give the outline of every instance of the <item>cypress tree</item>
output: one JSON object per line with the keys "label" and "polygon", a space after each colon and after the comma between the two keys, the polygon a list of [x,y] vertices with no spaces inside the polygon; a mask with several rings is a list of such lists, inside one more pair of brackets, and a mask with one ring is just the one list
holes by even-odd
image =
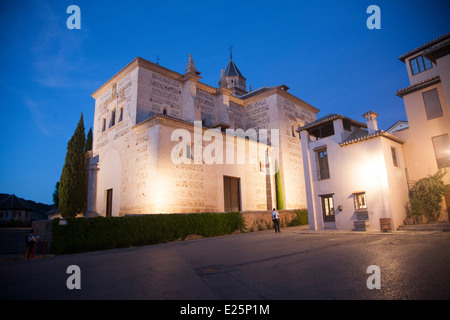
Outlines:
{"label": "cypress tree", "polygon": [[83,115],[82,113],[74,134],[68,143],[65,161],[60,180],[59,189],[59,209],[60,213],[63,218],[74,217],[83,211],[86,201],[86,191],[85,158],[85,132],[83,120]]}
{"label": "cypress tree", "polygon": [[92,134],[92,128],[90,128],[88,133],[87,135],[85,147],[85,152],[92,150],[92,143],[93,139]]}
{"label": "cypress tree", "polygon": [[275,160],[275,179],[276,193],[277,209],[282,210],[284,210],[283,189],[282,188],[281,178],[278,165],[278,160]]}
{"label": "cypress tree", "polygon": [[53,195],[53,199],[54,203],[58,209],[59,205],[59,186],[60,182],[58,181],[55,186],[55,189]]}

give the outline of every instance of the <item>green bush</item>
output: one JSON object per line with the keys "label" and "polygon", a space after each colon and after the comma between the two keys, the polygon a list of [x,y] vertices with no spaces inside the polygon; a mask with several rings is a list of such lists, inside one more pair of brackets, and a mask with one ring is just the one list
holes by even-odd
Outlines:
{"label": "green bush", "polygon": [[179,214],[166,214],[118,217],[74,218],[67,219],[67,225],[59,225],[59,219],[55,219],[52,226],[53,236],[52,253],[61,254],[110,249],[163,243],[186,238],[190,233],[208,237],[230,234],[237,230],[243,231],[244,227],[244,220],[240,212],[225,213]]}
{"label": "green bush", "polygon": [[308,225],[308,215],[307,210],[295,210],[296,216],[289,224],[288,226],[291,227],[295,226]]}
{"label": "green bush", "polygon": [[443,179],[446,173],[446,171],[439,169],[434,175],[423,178],[417,181],[411,189],[412,196],[410,200],[411,209],[414,215],[420,215],[424,214],[429,221],[435,221],[439,218],[442,207],[442,198],[445,192],[445,185]]}

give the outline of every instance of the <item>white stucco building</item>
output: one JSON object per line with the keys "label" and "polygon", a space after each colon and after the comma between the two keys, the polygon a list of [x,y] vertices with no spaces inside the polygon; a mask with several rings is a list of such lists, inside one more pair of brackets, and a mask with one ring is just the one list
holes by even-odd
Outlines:
{"label": "white stucco building", "polygon": [[298,129],[301,135],[304,171],[307,194],[309,226],[311,230],[330,229],[353,230],[380,230],[380,218],[392,218],[392,228],[402,225],[406,214],[405,206],[408,201],[408,189],[405,169],[406,163],[403,155],[402,146],[404,142],[400,139],[388,133],[378,129],[376,120],[377,114],[373,112],[368,112],[364,114],[367,124],[356,121],[338,114],[330,114],[306,125]]}
{"label": "white stucco building", "polygon": [[[89,177],[88,215],[117,216],[129,214],[207,212],[271,210],[277,204],[274,172],[276,159],[280,171],[282,195],[285,209],[306,208],[306,196],[301,155],[301,143],[296,129],[316,119],[317,109],[289,93],[286,85],[264,87],[247,93],[246,80],[231,58],[225,70],[218,72],[218,88],[201,82],[201,77],[190,55],[184,74],[179,73],[138,57],[131,62],[91,95],[95,100],[95,111],[93,129],[93,146]],[[239,157],[245,150],[245,161]],[[263,138],[267,132],[267,141]]]}
{"label": "white stucco building", "polygon": [[[408,120],[408,127],[391,133],[406,141],[404,148],[406,159],[409,185],[413,184],[420,179],[433,174],[439,169],[445,169],[449,172],[450,164],[450,33],[446,34],[404,54],[398,59],[405,64],[410,83],[408,87],[398,90],[396,94],[403,99]],[[443,177],[446,187],[443,209],[440,219],[447,222],[450,209],[450,173]]]}
{"label": "white stucco building", "polygon": [[[406,53],[399,58],[406,66],[411,85],[396,92],[404,100],[407,119],[396,122],[385,131],[378,129],[376,120],[377,114],[369,111],[363,115],[367,123],[362,123],[337,114],[325,116],[298,129],[301,135],[305,182],[307,191],[308,213],[310,228],[314,230],[332,228],[347,230],[380,230],[380,218],[391,218],[393,230],[403,224],[409,199],[409,187],[418,180],[434,173],[441,168],[448,168],[450,163],[450,32],[417,48]],[[450,208],[450,175],[446,174],[444,180],[447,189],[444,198],[444,209],[439,220],[447,221]]]}

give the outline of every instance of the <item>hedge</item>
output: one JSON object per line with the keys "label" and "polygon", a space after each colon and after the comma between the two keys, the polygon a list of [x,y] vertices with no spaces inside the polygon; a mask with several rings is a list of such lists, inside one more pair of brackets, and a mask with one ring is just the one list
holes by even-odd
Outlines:
{"label": "hedge", "polygon": [[296,216],[288,225],[290,227],[297,226],[308,225],[308,214],[307,210],[303,209],[305,210],[295,210]]}
{"label": "hedge", "polygon": [[52,227],[53,238],[52,247],[52,252],[56,254],[62,254],[101,250],[163,243],[186,238],[190,233],[208,237],[230,234],[237,230],[244,231],[245,226],[242,213],[238,212],[224,213],[178,214],[166,214],[116,217],[74,218],[66,219],[67,225],[59,225],[60,219],[54,219]]}

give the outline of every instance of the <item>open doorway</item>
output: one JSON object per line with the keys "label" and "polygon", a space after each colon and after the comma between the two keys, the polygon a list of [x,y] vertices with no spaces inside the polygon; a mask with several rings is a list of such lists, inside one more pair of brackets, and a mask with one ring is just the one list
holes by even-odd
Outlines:
{"label": "open doorway", "polygon": [[105,216],[107,217],[111,217],[112,215],[112,205],[113,189],[107,189],[106,191],[105,189],[105,194],[106,204],[105,209],[106,207],[106,212]]}

